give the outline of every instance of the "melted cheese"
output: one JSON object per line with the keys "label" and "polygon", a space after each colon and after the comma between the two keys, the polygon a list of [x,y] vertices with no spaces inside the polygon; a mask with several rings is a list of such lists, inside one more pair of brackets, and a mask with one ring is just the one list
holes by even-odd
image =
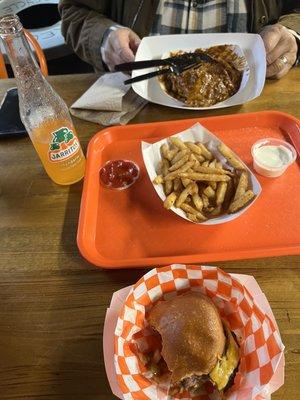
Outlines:
{"label": "melted cheese", "polygon": [[228,343],[227,344],[227,348],[225,353],[210,373],[209,376],[212,381],[219,391],[223,390],[227,385],[231,375],[237,367],[239,362],[239,351],[238,346],[235,341],[229,329],[225,326]]}

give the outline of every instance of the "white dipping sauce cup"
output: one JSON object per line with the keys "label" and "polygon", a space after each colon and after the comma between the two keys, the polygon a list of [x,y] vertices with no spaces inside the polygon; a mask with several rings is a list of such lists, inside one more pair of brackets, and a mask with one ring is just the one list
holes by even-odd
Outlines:
{"label": "white dipping sauce cup", "polygon": [[[292,145],[285,141],[279,139],[269,138],[265,138],[267,139],[262,139],[258,141],[253,145],[251,149],[251,153],[253,158],[253,166],[256,172],[266,177],[274,178],[279,176],[283,174],[289,165],[291,165],[296,159],[297,155],[296,151]],[[259,158],[257,154],[259,149],[265,146],[274,146],[286,149],[286,161],[282,162],[280,166],[276,166],[268,164],[268,160],[264,161]]]}

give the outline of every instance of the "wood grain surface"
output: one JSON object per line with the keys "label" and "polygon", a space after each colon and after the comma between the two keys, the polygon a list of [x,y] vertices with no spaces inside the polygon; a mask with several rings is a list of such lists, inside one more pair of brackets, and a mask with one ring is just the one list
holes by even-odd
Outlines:
{"label": "wood grain surface", "polygon": [[[105,400],[114,399],[107,382],[102,355],[102,336],[105,314],[113,292],[136,281],[145,271],[139,270],[104,271],[92,266],[81,257],[76,246],[76,234],[82,183],[67,187],[60,187],[51,182],[42,167],[29,138],[0,140],[0,400],[36,399],[41,400]],[[286,349],[286,374],[285,385],[271,397],[275,400],[291,400],[300,399],[300,309],[300,256],[218,263],[226,271],[253,275],[268,298],[278,323]],[[205,112],[176,110],[151,104],[147,105],[131,123],[136,123],[265,110],[280,110],[300,118],[300,69],[294,69],[281,81],[268,81],[260,98],[239,107]],[[48,79],[69,105],[83,93],[95,80],[96,75],[57,76]],[[74,119],[77,130],[84,148],[94,133],[101,129],[98,125]],[[0,99],[8,88],[14,86],[14,80],[2,80],[0,84]],[[281,212],[293,212],[292,208]]]}

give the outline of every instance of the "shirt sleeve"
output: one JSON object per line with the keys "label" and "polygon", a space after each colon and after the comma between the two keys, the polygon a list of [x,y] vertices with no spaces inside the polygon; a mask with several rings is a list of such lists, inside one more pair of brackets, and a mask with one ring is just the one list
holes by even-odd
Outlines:
{"label": "shirt sleeve", "polygon": [[116,23],[102,13],[97,0],[60,0],[58,7],[61,17],[61,30],[67,44],[71,46],[76,54],[82,59],[93,66],[98,71],[103,71],[103,67],[101,55],[99,48],[102,42],[104,34],[108,28]]}
{"label": "shirt sleeve", "polygon": [[292,30],[298,34],[299,36],[300,34],[300,12],[293,12],[295,13],[283,15],[280,17],[278,22],[283,25],[287,28]]}

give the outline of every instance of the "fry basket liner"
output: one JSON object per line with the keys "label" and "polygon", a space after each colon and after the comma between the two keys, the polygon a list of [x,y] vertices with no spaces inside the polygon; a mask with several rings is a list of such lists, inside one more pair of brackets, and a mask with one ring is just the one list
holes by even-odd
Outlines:
{"label": "fry basket liner", "polygon": [[203,394],[191,397],[187,394],[182,394],[175,397],[168,396],[168,385],[155,383],[141,360],[140,352],[146,354],[158,347],[157,337],[149,327],[147,321],[147,314],[157,301],[167,299],[190,290],[199,292],[211,298],[218,309],[223,320],[227,322],[230,328],[235,334],[240,347],[240,363],[232,386],[226,393],[226,399],[231,400],[257,400],[266,398],[268,384],[275,372],[283,354],[284,347],[278,331],[268,315],[262,312],[247,289],[237,280],[225,272],[215,267],[174,265],[153,269],[141,278],[132,288],[120,312],[115,330],[114,345],[114,361],[118,382],[125,400],[150,400],[155,399],[166,400],[174,399],[217,400],[221,397],[211,385],[204,386]]}
{"label": "fry basket liner", "polygon": [[[232,171],[233,169],[227,161],[218,150],[218,146],[223,142],[198,122],[189,128],[181,132],[175,134],[169,137],[179,137],[182,141],[199,142],[203,143],[222,164],[227,169]],[[156,192],[163,202],[166,198],[162,185],[157,185],[153,184],[153,181],[157,175],[157,171],[161,158],[160,149],[163,144],[169,144],[168,137],[152,144],[146,142],[142,142],[142,153],[145,166],[149,177]],[[251,186],[253,191],[256,196],[249,204],[240,210],[232,214],[224,214],[214,218],[208,219],[207,221],[201,222],[201,225],[213,225],[231,221],[243,214],[248,208],[252,206],[260,194],[262,189],[257,179],[250,169],[246,165],[237,155],[235,155],[244,165],[245,169],[248,173]],[[173,206],[171,210],[179,216],[191,223],[195,223],[187,218],[186,214],[180,209]]]}

